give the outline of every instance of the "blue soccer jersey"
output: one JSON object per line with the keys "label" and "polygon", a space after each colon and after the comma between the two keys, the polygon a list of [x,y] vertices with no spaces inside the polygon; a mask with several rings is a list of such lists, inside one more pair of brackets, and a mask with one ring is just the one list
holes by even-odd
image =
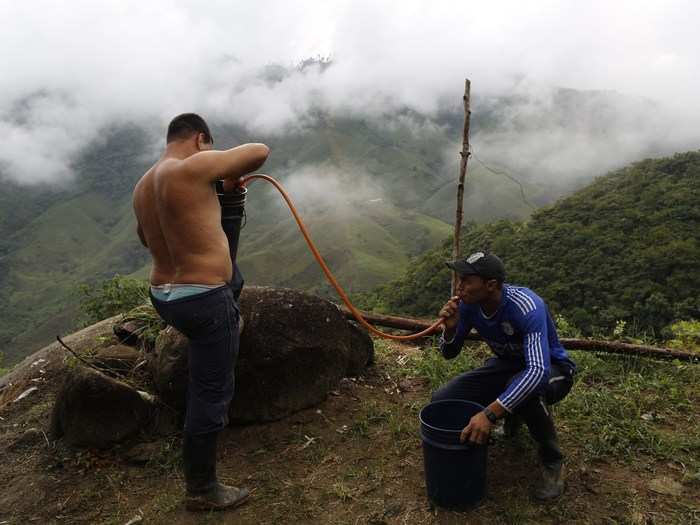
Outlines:
{"label": "blue soccer jersey", "polygon": [[514,359],[523,361],[523,369],[498,398],[499,403],[510,413],[534,392],[546,385],[550,375],[551,361],[564,362],[574,370],[575,366],[559,341],[554,323],[545,303],[538,295],[528,288],[504,284],[501,302],[496,312],[490,316],[486,316],[478,304],[459,303],[459,320],[454,338],[450,341],[440,340],[440,350],[447,359],[455,358],[461,350],[467,334],[474,328],[499,358]]}

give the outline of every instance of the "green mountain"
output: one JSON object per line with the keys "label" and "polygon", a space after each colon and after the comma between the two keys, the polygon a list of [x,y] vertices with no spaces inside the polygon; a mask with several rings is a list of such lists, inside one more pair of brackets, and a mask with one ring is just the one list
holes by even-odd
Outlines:
{"label": "green mountain", "polygon": [[[688,152],[670,157],[639,162],[600,178],[571,196],[536,212],[525,222],[503,220],[481,226],[473,224],[466,228],[462,240],[463,251],[490,250],[503,258],[508,272],[508,281],[530,287],[547,300],[553,313],[562,315],[586,333],[609,332],[618,320],[626,321],[633,331],[659,335],[661,330],[675,320],[700,317],[700,152]],[[443,262],[451,257],[451,241],[413,260],[403,277],[379,288],[365,297],[365,305],[388,311],[425,316],[434,316],[449,295],[450,275]]]}
{"label": "green mountain", "polygon": [[[273,149],[264,171],[279,179],[287,188],[332,269],[349,292],[364,292],[401,274],[414,257],[439,244],[450,233],[456,198],[455,193],[463,115],[457,106],[430,118],[407,109],[368,118],[316,111],[266,137],[232,124],[214,126],[215,143],[224,146],[263,140]],[[11,363],[51,340],[56,334],[72,330],[78,322],[78,283],[96,283],[117,273],[146,277],[150,257],[137,240],[130,200],[133,185],[155,159],[161,139],[136,124],[106,130],[73,161],[74,179],[57,185],[19,186],[0,170],[3,187],[0,200],[0,349]],[[559,158],[559,162],[546,161],[547,171],[529,157],[507,155],[509,147],[522,141],[547,136],[605,137],[617,114],[599,110],[593,123],[574,118],[578,108],[607,107],[609,94],[564,91],[541,108],[517,97],[475,101],[472,126],[476,154],[469,164],[465,198],[465,217],[479,224],[503,218],[518,220],[528,217],[534,207],[545,205],[583,183]],[[292,286],[332,295],[322,275],[279,196],[259,181],[250,186],[246,225],[242,233],[239,261],[248,283]]]}
{"label": "green mountain", "polygon": [[61,187],[23,187],[7,183],[0,208],[0,291],[4,300],[0,304],[0,348],[10,363],[59,334],[75,327],[77,323],[77,284],[84,281],[93,282],[112,276],[116,272],[129,274],[146,264],[147,256],[133,235],[135,226],[129,198],[132,186],[147,165],[139,156],[145,151],[146,134],[136,127],[111,131],[106,142],[86,149],[73,168],[79,175],[74,181]]}

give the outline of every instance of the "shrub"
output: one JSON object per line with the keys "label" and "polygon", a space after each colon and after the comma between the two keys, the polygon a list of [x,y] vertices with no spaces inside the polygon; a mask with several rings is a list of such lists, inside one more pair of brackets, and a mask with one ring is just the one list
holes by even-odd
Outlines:
{"label": "shrub", "polygon": [[671,347],[691,351],[700,352],[700,320],[682,320],[671,324],[668,328],[671,334],[670,338],[667,344]]}
{"label": "shrub", "polygon": [[104,281],[95,287],[84,283],[79,286],[80,302],[80,309],[84,324],[91,324],[120,313],[124,313],[136,307],[144,304],[148,298],[148,284],[144,281],[138,279],[117,275]]}

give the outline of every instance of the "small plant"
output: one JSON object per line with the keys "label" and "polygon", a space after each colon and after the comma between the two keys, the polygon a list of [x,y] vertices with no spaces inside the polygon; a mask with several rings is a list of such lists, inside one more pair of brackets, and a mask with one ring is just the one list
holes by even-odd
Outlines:
{"label": "small plant", "polygon": [[351,424],[349,428],[350,434],[356,437],[367,438],[369,434],[369,424],[367,419],[358,419]]}
{"label": "small plant", "polygon": [[562,315],[555,315],[555,322],[557,329],[558,335],[561,337],[577,338],[581,336],[581,331]]}
{"label": "small plant", "polygon": [[149,459],[148,464],[161,471],[169,473],[179,471],[181,468],[182,457],[181,459],[181,447],[178,439],[174,437],[171,437],[160,442],[159,447],[153,457]]}
{"label": "small plant", "polygon": [[388,427],[394,440],[396,441],[408,439],[412,441],[416,440],[416,426],[417,414],[408,408],[407,410],[397,410],[392,412],[388,421]]}
{"label": "small plant", "polygon": [[354,499],[354,490],[346,484],[341,482],[336,482],[331,487],[331,491],[336,497],[342,501],[348,501]]}
{"label": "small plant", "polygon": [[625,320],[617,320],[613,332],[613,337],[616,339],[620,339],[625,335],[625,331],[627,323]]}
{"label": "small plant", "polygon": [[140,327],[137,332],[141,340],[149,347],[153,347],[160,331],[165,328],[165,323],[160,317],[151,304],[142,304],[130,310],[126,313],[123,320],[124,322],[133,321],[137,323]]}

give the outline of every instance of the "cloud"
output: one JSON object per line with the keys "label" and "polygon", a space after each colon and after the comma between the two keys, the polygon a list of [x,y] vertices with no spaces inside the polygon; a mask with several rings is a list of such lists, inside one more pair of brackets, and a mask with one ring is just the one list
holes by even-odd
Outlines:
{"label": "cloud", "polygon": [[496,113],[495,120],[500,124],[496,128],[483,131],[474,138],[473,148],[480,159],[495,159],[499,165],[516,169],[530,180],[542,184],[549,182],[564,190],[573,181],[582,181],[625,165],[640,158],[667,155],[677,151],[700,147],[700,135],[696,130],[682,127],[690,122],[689,117],[646,98],[627,96],[609,92],[592,92],[582,93],[571,90],[557,90],[521,99],[515,104],[503,104],[488,109]]}
{"label": "cloud", "polygon": [[[658,137],[660,122],[666,149],[697,147],[700,106],[695,94],[700,91],[700,43],[695,25],[700,13],[698,2],[592,1],[584,9],[575,1],[511,2],[449,2],[342,0],[288,2],[277,0],[242,3],[115,0],[96,3],[85,0],[71,0],[67,5],[38,1],[0,3],[0,18],[13,21],[0,32],[0,44],[6,51],[0,64],[0,174],[25,183],[69,180],[71,160],[91,140],[115,122],[136,122],[159,134],[173,115],[185,111],[198,111],[214,122],[235,122],[261,134],[281,133],[301,123],[312,108],[322,108],[343,114],[379,115],[403,107],[434,116],[448,102],[460,100],[465,75],[471,79],[476,98],[521,95],[525,101],[539,100],[546,107],[555,87],[615,91],[636,100],[654,101],[653,118],[637,105],[619,104],[600,145],[634,159]],[[484,136],[482,142],[500,150],[507,144],[515,157],[522,158],[520,150],[546,149],[550,164],[557,167],[562,145],[576,143],[576,128],[563,126],[519,139],[514,149],[510,132]],[[333,67],[289,68],[301,60],[313,56],[332,56]],[[584,153],[577,165],[599,170],[595,154]],[[275,80],[268,73],[276,63],[288,71]],[[577,118],[586,119],[587,108],[578,108]]]}
{"label": "cloud", "polygon": [[[326,164],[314,164],[300,167],[284,176],[284,188],[291,197],[302,216],[316,216],[326,214],[342,217],[351,217],[356,215],[359,207],[380,203],[385,200],[384,192],[380,185],[368,174],[357,168],[353,169]],[[288,214],[286,206],[281,199],[275,199],[275,206],[281,209],[284,216]]]}

